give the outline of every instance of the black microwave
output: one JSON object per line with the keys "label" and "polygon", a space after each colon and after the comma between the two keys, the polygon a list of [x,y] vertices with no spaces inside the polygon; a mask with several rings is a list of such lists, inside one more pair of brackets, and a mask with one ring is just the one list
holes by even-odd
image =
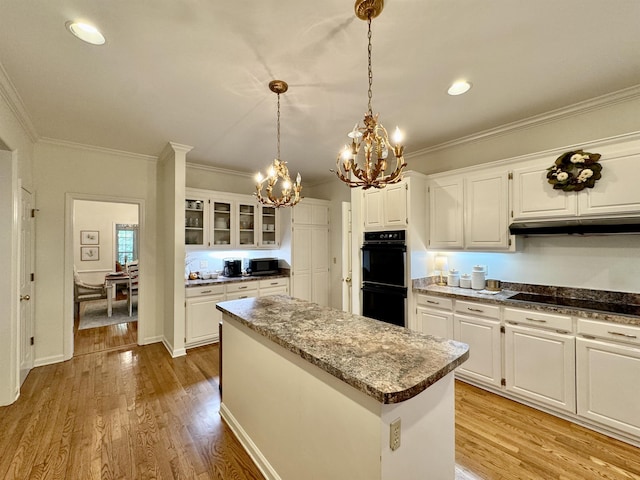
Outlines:
{"label": "black microwave", "polygon": [[252,276],[279,274],[279,262],[277,258],[257,258],[255,259],[249,259],[248,267],[248,271]]}

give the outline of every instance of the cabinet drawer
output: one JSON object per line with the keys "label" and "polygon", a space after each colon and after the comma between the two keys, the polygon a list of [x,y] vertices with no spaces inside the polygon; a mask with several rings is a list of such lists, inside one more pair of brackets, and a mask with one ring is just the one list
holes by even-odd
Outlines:
{"label": "cabinet drawer", "polygon": [[584,319],[578,319],[577,326],[578,330],[578,334],[588,336],[607,339],[620,342],[630,343],[636,345],[640,345],[640,327],[607,322],[596,321]]}
{"label": "cabinet drawer", "polygon": [[499,319],[500,313],[500,307],[498,306],[472,302],[462,301],[456,301],[455,306],[455,311],[458,313],[463,313],[471,315],[475,315],[492,318]]}
{"label": "cabinet drawer", "polygon": [[231,283],[226,285],[226,292],[229,293],[241,292],[252,291],[257,291],[259,285],[259,281],[247,281],[243,282]]}
{"label": "cabinet drawer", "polygon": [[543,313],[531,310],[523,309],[505,308],[505,314],[504,318],[506,322],[511,322],[556,330],[561,330],[567,332],[573,332],[573,324],[571,316]]}
{"label": "cabinet drawer", "polygon": [[224,285],[220,284],[216,285],[209,285],[197,287],[190,287],[186,288],[185,295],[187,298],[203,296],[212,295],[219,295],[224,294]]}
{"label": "cabinet drawer", "polygon": [[270,279],[260,280],[259,284],[259,288],[262,289],[266,289],[276,287],[288,286],[288,278],[273,278],[275,279]]}
{"label": "cabinet drawer", "polygon": [[425,307],[442,309],[451,310],[453,309],[453,300],[449,298],[440,297],[422,294],[417,294],[417,304]]}

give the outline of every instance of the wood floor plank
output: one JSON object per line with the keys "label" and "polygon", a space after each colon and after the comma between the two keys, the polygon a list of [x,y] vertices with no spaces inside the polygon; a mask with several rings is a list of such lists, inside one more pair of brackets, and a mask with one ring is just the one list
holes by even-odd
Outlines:
{"label": "wood floor plank", "polygon": [[[0,408],[0,478],[10,480],[37,479],[106,480],[171,479],[264,480],[262,475],[220,416],[218,347],[214,345],[190,350],[185,357],[172,359],[161,344],[134,346],[80,355],[67,362],[36,368],[30,373],[21,391],[21,396],[12,406]],[[640,449],[460,382],[456,383],[456,479],[461,480],[581,480],[587,479],[640,480]],[[95,344],[106,345],[104,338]]]}

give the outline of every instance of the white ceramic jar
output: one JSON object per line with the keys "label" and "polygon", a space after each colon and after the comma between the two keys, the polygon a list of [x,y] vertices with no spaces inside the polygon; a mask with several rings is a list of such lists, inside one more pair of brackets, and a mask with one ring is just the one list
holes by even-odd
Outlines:
{"label": "white ceramic jar", "polygon": [[471,276],[471,288],[475,290],[481,290],[485,288],[486,278],[486,271],[484,266],[480,265],[475,265],[473,269]]}
{"label": "white ceramic jar", "polygon": [[454,269],[450,270],[448,275],[447,282],[448,286],[457,287],[460,285],[460,276],[458,271]]}
{"label": "white ceramic jar", "polygon": [[460,288],[471,288],[471,276],[468,274],[462,274],[460,277]]}

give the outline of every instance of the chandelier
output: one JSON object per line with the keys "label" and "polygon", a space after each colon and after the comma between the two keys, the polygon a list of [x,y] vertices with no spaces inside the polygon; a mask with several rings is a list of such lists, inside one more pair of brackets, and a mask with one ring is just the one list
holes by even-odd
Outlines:
{"label": "chandelier", "polygon": [[[364,127],[359,127],[357,123],[348,135],[351,140],[351,144],[345,146],[337,158],[335,174],[350,187],[377,188],[383,188],[388,184],[396,183],[402,179],[402,171],[406,164],[403,157],[402,134],[396,126],[392,144],[389,140],[387,131],[382,124],[377,122],[379,114],[373,115],[372,110],[372,64],[371,21],[382,12],[384,0],[356,0],[355,11],[357,17],[368,22],[368,110],[364,117]],[[391,171],[387,171],[388,164],[387,160],[390,149],[395,159],[395,168]],[[356,161],[361,150],[364,162],[362,166]]]}
{"label": "chandelier", "polygon": [[[285,93],[288,89],[288,84],[284,81],[278,80],[274,80],[269,83],[269,87],[271,91],[277,94],[277,155],[272,164],[267,171],[267,176],[263,177],[261,173],[256,174],[256,196],[259,202],[265,205],[277,208],[296,205],[300,201],[301,181],[301,177],[298,172],[295,183],[292,183],[287,166],[287,162],[280,160],[280,94]],[[274,195],[274,188],[280,182],[281,190],[279,198]],[[266,182],[266,197],[263,193],[263,190]]]}

